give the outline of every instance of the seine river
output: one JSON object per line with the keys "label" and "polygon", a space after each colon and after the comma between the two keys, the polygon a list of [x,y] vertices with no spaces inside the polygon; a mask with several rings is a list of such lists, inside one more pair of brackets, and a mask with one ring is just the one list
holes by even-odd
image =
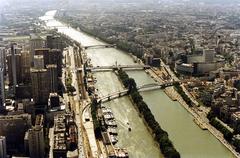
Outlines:
{"label": "seine river", "polygon": [[[143,92],[142,95],[161,127],[168,132],[170,139],[183,158],[230,158],[234,157],[231,152],[214,137],[209,131],[205,131],[199,128],[193,121],[193,117],[177,102],[172,101],[162,90],[153,90],[155,91]],[[161,153],[137,112],[130,101],[128,97],[123,97],[107,103],[105,105],[111,107],[118,124],[119,139],[118,146],[128,148],[129,156],[133,158],[154,158],[163,157]],[[124,65],[129,64],[134,64],[133,60],[127,53],[114,48],[109,48],[105,49],[90,49],[86,51],[94,66],[108,66],[116,63]],[[70,27],[66,26],[60,22],[53,19],[54,11],[50,11],[41,19],[46,20],[46,23],[49,28],[57,28],[60,33],[63,33],[82,44],[84,46],[103,44],[103,42]],[[94,74],[97,79],[96,87],[97,87],[100,95],[105,95],[123,89],[121,84],[116,75],[112,72],[100,72]],[[139,85],[154,82],[152,78],[143,71],[128,71],[129,76],[134,78]],[[128,130],[127,122],[129,123],[132,129],[131,133]]]}

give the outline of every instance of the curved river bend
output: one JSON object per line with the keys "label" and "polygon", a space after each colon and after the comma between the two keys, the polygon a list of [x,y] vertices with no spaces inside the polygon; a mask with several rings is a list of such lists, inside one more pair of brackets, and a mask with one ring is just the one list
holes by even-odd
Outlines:
{"label": "curved river bend", "polygon": [[[172,101],[162,90],[154,90],[156,91],[143,92],[142,95],[161,127],[168,132],[170,139],[183,158],[230,158],[234,157],[231,152],[212,135],[211,135],[209,131],[204,131],[197,126],[193,121],[193,117],[177,102]],[[119,141],[117,144],[120,147],[125,147],[128,149],[130,157],[135,158],[154,158],[163,157],[150,134],[127,96],[107,103],[105,104],[111,107],[118,123]],[[132,58],[125,52],[123,52],[114,48],[110,48],[106,49],[90,49],[86,51],[94,66],[101,66],[114,65],[116,61],[120,64],[124,65],[129,64],[134,64]],[[58,21],[54,20],[53,17],[56,11],[51,11],[46,13],[42,20],[47,20],[46,23],[49,28],[58,28],[58,31],[67,35],[73,39],[79,42],[84,46],[96,45],[104,43],[82,32],[66,26]],[[97,87],[101,95],[105,95],[122,89],[122,86],[115,74],[111,72],[94,73],[97,79],[96,87]],[[129,71],[128,74],[136,80],[137,84],[141,85],[147,83],[153,83],[154,81],[143,71]],[[132,128],[132,132],[128,132],[126,124],[128,121]]]}

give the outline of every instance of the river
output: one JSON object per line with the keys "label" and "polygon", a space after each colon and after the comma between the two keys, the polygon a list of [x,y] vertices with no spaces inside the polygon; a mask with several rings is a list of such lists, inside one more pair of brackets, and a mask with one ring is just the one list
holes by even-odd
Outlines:
{"label": "river", "polygon": [[[143,92],[142,95],[145,101],[149,106],[149,107],[162,128],[168,132],[170,139],[183,158],[231,158],[235,156],[208,131],[204,131],[197,126],[193,121],[193,117],[177,102],[172,101],[161,89],[148,92]],[[112,109],[118,124],[119,138],[118,146],[127,148],[129,152],[130,157],[135,158],[154,158],[163,157],[150,134],[127,96],[107,103],[105,104],[111,107]],[[94,66],[105,66],[112,65],[116,63],[125,65],[128,64],[134,64],[132,58],[125,52],[112,48],[105,49],[90,49],[86,51]],[[84,46],[96,45],[104,43],[92,37],[74,29],[66,26],[63,24],[53,19],[54,11],[46,13],[47,16],[43,17],[42,20],[46,20],[47,26],[51,28],[58,28],[58,31],[67,35],[73,39],[79,42]],[[94,73],[97,80],[96,86],[101,95],[105,95],[122,89],[122,86],[115,74],[111,72]],[[128,71],[129,76],[134,78],[138,85],[154,82],[151,77],[147,75],[144,71]],[[128,121],[133,131],[128,132],[126,124]]]}

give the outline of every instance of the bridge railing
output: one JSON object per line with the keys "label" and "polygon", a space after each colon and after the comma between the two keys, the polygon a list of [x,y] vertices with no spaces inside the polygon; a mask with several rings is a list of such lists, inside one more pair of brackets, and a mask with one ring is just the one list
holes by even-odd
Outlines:
{"label": "bridge railing", "polygon": [[84,49],[95,48],[102,47],[107,48],[114,47],[117,45],[115,44],[104,44],[100,45],[95,45],[85,46]]}
{"label": "bridge railing", "polygon": [[147,68],[150,66],[144,65],[116,65],[118,66],[114,65],[112,66],[99,66],[91,67],[87,67],[87,69],[109,69],[124,68]]}

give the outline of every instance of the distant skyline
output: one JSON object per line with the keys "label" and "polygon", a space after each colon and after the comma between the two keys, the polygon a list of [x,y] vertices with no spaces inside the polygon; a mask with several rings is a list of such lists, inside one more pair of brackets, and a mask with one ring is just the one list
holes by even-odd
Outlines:
{"label": "distant skyline", "polygon": [[[168,3],[177,2],[196,2],[213,3],[240,3],[240,0],[146,0],[148,1],[144,0],[21,0],[21,3],[32,3],[53,2],[59,2],[59,1],[68,3],[83,2],[115,2],[113,3],[120,2],[124,2],[128,3],[133,2],[137,3],[138,2],[150,3],[157,2],[170,2]],[[0,0],[0,3],[3,4],[12,3],[16,3],[20,1],[18,0]]]}

